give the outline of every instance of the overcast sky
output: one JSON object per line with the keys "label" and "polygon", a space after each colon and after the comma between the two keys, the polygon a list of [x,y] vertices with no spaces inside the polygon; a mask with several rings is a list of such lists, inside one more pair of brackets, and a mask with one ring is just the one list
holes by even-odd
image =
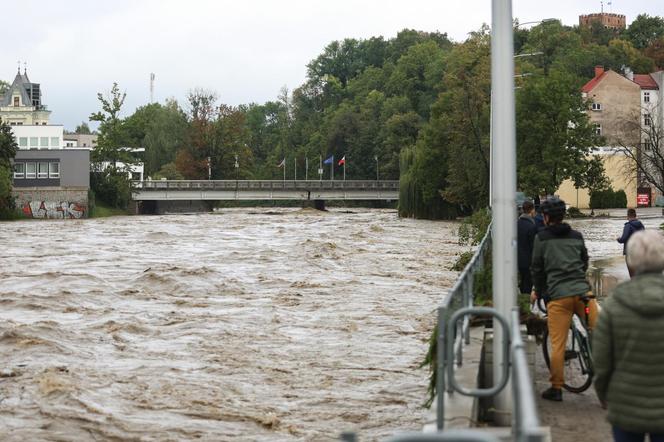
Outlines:
{"label": "overcast sky", "polygon": [[[155,101],[173,97],[183,103],[188,90],[199,87],[217,91],[221,102],[234,105],[275,99],[281,87],[295,88],[304,82],[307,63],[318,55],[329,42],[345,38],[393,37],[403,28],[445,32],[455,41],[463,41],[469,32],[490,21],[490,0],[327,0],[234,0],[113,0],[104,2],[84,0],[24,0],[20,2],[2,2],[3,25],[0,29],[1,52],[0,77],[11,83],[15,75],[18,60],[27,62],[28,75],[33,82],[41,83],[44,103],[52,110],[51,124],[62,124],[71,129],[98,109],[97,92],[107,92],[115,80],[127,94],[123,115],[130,115],[135,108],[149,102],[149,73],[155,72]],[[559,17],[567,25],[578,24],[578,15],[600,11],[600,1],[580,0],[513,0],[513,16],[523,22]],[[604,10],[625,14],[629,23],[640,13],[664,16],[664,0],[614,0],[611,6],[604,2]]]}

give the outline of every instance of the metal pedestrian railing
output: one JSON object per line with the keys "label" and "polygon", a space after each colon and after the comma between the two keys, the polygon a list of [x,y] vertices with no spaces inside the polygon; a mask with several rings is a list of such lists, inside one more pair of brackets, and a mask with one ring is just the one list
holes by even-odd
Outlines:
{"label": "metal pedestrian railing", "polygon": [[[520,442],[543,442],[547,436],[540,426],[534,394],[533,382],[529,371],[525,344],[522,338],[518,307],[514,308],[509,319],[504,317],[493,307],[474,307],[474,284],[476,274],[484,269],[486,257],[490,250],[491,242],[491,225],[475,253],[438,309],[436,372],[437,411],[436,418],[437,433],[408,433],[391,438],[388,442],[494,442],[500,439],[493,433],[477,429],[445,429],[445,396],[454,393],[476,397],[489,397],[500,393],[510,381],[513,394],[512,429],[513,440]],[[460,385],[455,378],[455,368],[463,364],[463,346],[470,344],[470,316],[492,316],[502,328],[505,339],[501,346],[503,354],[503,364],[499,377],[491,388],[470,388]],[[343,441],[356,441],[355,434],[347,433],[342,436]]]}
{"label": "metal pedestrian railing", "polygon": [[399,180],[146,180],[144,181],[131,181],[132,189],[153,190],[253,190],[373,190],[382,190],[399,191]]}

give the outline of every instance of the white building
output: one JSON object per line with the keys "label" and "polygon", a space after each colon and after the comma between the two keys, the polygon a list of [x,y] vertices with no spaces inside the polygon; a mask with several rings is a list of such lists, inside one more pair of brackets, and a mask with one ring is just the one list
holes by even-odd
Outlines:
{"label": "white building", "polygon": [[90,178],[90,148],[69,149],[64,146],[63,125],[49,125],[50,112],[42,103],[40,85],[29,81],[26,70],[21,74],[19,70],[11,86],[0,98],[0,120],[9,124],[16,139],[19,149],[13,161],[14,172],[12,194],[18,207],[26,217],[43,218],[78,218],[88,216],[88,194]]}

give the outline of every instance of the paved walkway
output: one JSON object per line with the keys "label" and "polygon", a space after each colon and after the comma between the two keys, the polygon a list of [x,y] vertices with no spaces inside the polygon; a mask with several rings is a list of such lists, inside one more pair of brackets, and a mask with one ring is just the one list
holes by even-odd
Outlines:
{"label": "paved walkway", "polygon": [[581,394],[570,393],[565,391],[563,395],[563,402],[552,402],[541,399],[540,393],[550,386],[548,369],[544,361],[541,350],[541,346],[537,346],[535,384],[539,415],[542,426],[547,426],[551,428],[552,442],[604,442],[612,440],[610,424],[606,420],[606,411],[601,408],[593,387]]}

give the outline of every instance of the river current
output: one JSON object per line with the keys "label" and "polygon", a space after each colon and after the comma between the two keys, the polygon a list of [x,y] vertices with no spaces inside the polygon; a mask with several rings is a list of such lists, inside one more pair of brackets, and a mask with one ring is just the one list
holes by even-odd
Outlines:
{"label": "river current", "polygon": [[420,407],[426,398],[427,370],[418,368],[424,357],[436,307],[458,274],[448,269],[463,248],[457,244],[455,223],[399,219],[393,210],[316,211],[293,209],[233,209],[214,214],[157,216],[58,221],[24,221],[0,224],[0,359],[0,440],[75,440],[331,440],[346,430],[357,431],[362,440],[376,440],[400,430],[419,430],[427,411]]}
{"label": "river current", "polygon": [[[394,211],[361,209],[322,212],[294,209],[227,209],[215,214],[157,216],[57,221],[24,221],[0,224],[0,389],[0,441],[102,440],[135,441],[224,440],[333,440],[343,431],[357,431],[361,441],[379,440],[402,430],[419,430],[427,413],[421,406],[425,399],[428,372],[418,367],[424,357],[437,306],[458,275],[449,269],[463,247],[457,244],[456,223],[399,219]],[[613,260],[620,274],[621,246],[615,242],[624,220],[573,221],[586,237],[589,251],[594,260]],[[660,221],[645,224],[654,228]]]}

